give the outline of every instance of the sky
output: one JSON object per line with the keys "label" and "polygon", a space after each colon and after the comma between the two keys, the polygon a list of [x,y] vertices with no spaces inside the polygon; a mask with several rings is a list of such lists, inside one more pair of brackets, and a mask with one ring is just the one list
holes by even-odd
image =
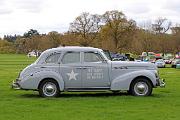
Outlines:
{"label": "sky", "polygon": [[180,23],[180,0],[0,0],[0,35],[1,39],[4,35],[15,35],[13,34],[22,35],[30,29],[35,29],[39,31],[37,32],[43,33],[47,33],[51,31],[56,31],[62,33],[67,31],[70,23],[74,21],[76,17],[80,15],[83,12],[88,12],[92,14],[98,14],[102,15],[107,11],[116,10],[121,11],[125,14],[128,19],[132,19],[136,21],[139,26],[142,26],[147,23],[152,23],[155,19],[162,18],[166,18],[174,24]]}

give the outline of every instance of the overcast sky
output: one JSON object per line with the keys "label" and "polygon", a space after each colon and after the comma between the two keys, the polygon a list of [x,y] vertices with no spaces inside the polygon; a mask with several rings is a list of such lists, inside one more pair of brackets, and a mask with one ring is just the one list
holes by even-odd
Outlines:
{"label": "overcast sky", "polygon": [[10,35],[18,34],[22,35],[25,32],[32,28],[37,30],[41,33],[47,33],[53,31],[64,32],[68,30],[70,21],[72,23],[74,19],[83,12],[88,12],[94,14],[102,14],[106,12],[104,11],[117,10],[122,11],[126,15],[128,19],[134,19],[139,25],[143,23],[152,21],[160,17],[166,18],[174,23],[180,23],[180,0],[0,0],[0,37],[6,34],[12,34]]}

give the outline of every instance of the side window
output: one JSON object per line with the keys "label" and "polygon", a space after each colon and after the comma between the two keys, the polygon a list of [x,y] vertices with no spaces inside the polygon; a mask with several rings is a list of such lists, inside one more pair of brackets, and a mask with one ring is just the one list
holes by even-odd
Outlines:
{"label": "side window", "polygon": [[47,63],[58,63],[58,59],[59,59],[61,54],[59,53],[54,53],[50,55],[49,55],[45,61]]}
{"label": "side window", "polygon": [[79,63],[80,61],[80,52],[67,52],[64,56],[62,60],[62,63],[65,64],[75,63]]}
{"label": "side window", "polygon": [[84,55],[84,62],[98,62],[102,61],[102,57],[97,53],[91,52],[85,52]]}

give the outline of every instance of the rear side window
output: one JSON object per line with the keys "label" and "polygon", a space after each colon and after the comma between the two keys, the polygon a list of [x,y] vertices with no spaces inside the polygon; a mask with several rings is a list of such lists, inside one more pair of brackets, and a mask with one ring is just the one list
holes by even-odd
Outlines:
{"label": "rear side window", "polygon": [[80,61],[80,52],[67,52],[64,56],[62,60],[62,63],[65,64],[75,63],[79,63]]}
{"label": "rear side window", "polygon": [[58,61],[60,57],[61,54],[59,53],[52,53],[54,54],[49,55],[45,61],[47,63],[58,63]]}

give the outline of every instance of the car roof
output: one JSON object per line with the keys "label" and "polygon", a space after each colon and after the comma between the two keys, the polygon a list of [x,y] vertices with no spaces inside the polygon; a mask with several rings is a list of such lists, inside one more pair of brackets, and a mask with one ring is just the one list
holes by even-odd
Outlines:
{"label": "car roof", "polygon": [[63,51],[98,51],[102,49],[90,47],[86,47],[74,46],[64,46],[66,47],[62,47],[52,48],[45,51],[46,52],[50,52]]}
{"label": "car roof", "polygon": [[83,51],[92,51],[97,52],[98,51],[102,51],[102,49],[90,47],[86,47],[74,46],[67,46],[65,47],[61,47],[53,48],[45,50],[37,60],[36,63],[39,63],[44,62],[46,57],[43,57],[48,55],[49,55],[49,54],[57,52],[58,53],[59,52],[74,51],[80,52]]}

